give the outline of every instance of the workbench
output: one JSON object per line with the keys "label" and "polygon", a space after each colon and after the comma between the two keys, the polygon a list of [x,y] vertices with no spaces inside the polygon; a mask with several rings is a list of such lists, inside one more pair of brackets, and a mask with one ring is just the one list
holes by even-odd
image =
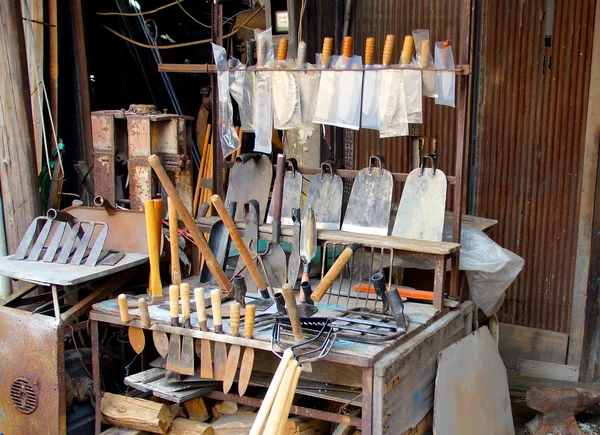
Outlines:
{"label": "workbench", "polygon": [[[292,407],[291,414],[314,418],[336,423],[345,423],[361,428],[364,435],[385,433],[401,434],[416,426],[429,413],[433,406],[437,353],[471,332],[473,303],[468,300],[456,308],[438,311],[429,303],[405,302],[405,312],[409,319],[408,333],[386,344],[368,344],[337,340],[329,354],[321,360],[312,363],[312,373],[303,372],[300,380],[322,382],[355,388],[357,399],[346,402],[362,408],[361,417],[346,416],[317,409],[297,406]],[[254,340],[230,336],[228,319],[223,319],[224,334],[199,331],[196,313],[191,314],[192,330],[170,326],[169,311],[158,306],[150,306],[151,329],[171,333],[252,347],[256,350],[254,369],[250,385],[265,385],[253,374],[264,373],[266,377],[274,371],[280,359],[271,352],[271,328],[254,331]],[[100,350],[98,338],[98,322],[125,326],[120,319],[117,300],[109,300],[95,304],[89,316],[91,324],[94,389],[96,408],[96,434],[100,433],[101,412],[100,367]],[[259,408],[262,400],[216,390],[204,395],[209,398],[230,401]],[[127,325],[142,328],[137,309],[129,309],[132,319]],[[319,303],[319,316],[332,315],[332,310],[339,307]],[[209,316],[209,329],[212,329],[212,320]],[[153,343],[149,336],[145,342]]]}

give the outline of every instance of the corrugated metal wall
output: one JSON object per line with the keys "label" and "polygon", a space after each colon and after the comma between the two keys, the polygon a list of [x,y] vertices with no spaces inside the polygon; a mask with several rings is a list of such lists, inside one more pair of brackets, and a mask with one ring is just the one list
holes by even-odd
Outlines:
{"label": "corrugated metal wall", "polygon": [[[376,53],[375,62],[380,63],[386,34],[396,34],[396,43],[393,62],[398,64],[404,35],[411,34],[413,29],[429,29],[433,48],[433,42],[447,39],[452,41],[454,57],[457,58],[460,46],[459,35],[460,0],[404,0],[400,2],[392,0],[377,1],[371,0],[356,0],[354,31],[353,35],[355,39],[354,50],[364,56],[364,43],[366,38],[371,36],[376,39]],[[436,138],[438,165],[447,175],[454,175],[455,109],[441,106],[435,106],[433,99],[424,98],[424,116],[423,133],[426,138]],[[385,156],[389,170],[406,172],[410,169],[409,160],[409,141],[405,138],[378,139],[378,132],[363,129],[357,134],[355,166],[359,169],[365,167],[369,156],[377,153]],[[398,201],[401,186],[396,184],[395,196]]]}
{"label": "corrugated metal wall", "polygon": [[553,0],[492,1],[481,0],[481,24],[480,85],[478,90],[476,130],[473,206],[475,215],[497,219],[501,222],[492,237],[500,244],[525,258],[526,263],[522,272],[510,289],[500,314],[501,321],[569,333],[577,238],[578,201],[585,126],[595,1],[557,2],[552,14]]}

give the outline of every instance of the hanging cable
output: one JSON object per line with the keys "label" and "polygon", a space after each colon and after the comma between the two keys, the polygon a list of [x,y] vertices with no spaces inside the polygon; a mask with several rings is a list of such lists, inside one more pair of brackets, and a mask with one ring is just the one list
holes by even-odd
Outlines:
{"label": "hanging cable", "polygon": [[139,16],[152,14],[185,1],[186,0],[178,0],[171,3],[164,5],[153,10],[142,12],[129,13],[119,12],[96,12],[96,15],[105,16]]}

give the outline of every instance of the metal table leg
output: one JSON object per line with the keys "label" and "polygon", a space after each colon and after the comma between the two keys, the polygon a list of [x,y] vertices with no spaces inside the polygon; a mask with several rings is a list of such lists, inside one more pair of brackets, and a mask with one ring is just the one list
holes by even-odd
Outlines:
{"label": "metal table leg", "polygon": [[95,434],[97,435],[101,433],[101,386],[100,375],[101,377],[100,368],[100,352],[98,330],[98,322],[90,319],[91,325],[91,333],[92,355],[93,392],[95,403]]}

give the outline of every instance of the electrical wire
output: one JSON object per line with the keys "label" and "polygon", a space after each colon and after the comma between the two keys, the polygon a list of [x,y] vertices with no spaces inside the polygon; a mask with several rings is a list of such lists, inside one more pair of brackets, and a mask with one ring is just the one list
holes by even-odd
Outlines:
{"label": "electrical wire", "polygon": [[212,29],[212,27],[211,25],[207,25],[201,22],[194,17],[179,3],[178,4],[179,6],[184,13],[190,18],[198,24],[206,28],[211,29]]}
{"label": "electrical wire", "polygon": [[[101,26],[116,36],[117,36],[132,44],[145,48],[154,49],[170,49],[186,47],[212,42],[211,38],[200,40],[161,46],[142,43],[132,39],[105,25]],[[248,28],[244,26],[249,23],[263,8],[261,5],[242,25],[235,25],[230,33],[223,35],[223,40],[234,35],[243,28]]]}
{"label": "electrical wire", "polygon": [[145,15],[152,14],[185,1],[186,0],[177,0],[173,2],[159,7],[153,10],[142,12],[131,13],[117,12],[96,12],[96,15],[105,16],[140,16]]}

